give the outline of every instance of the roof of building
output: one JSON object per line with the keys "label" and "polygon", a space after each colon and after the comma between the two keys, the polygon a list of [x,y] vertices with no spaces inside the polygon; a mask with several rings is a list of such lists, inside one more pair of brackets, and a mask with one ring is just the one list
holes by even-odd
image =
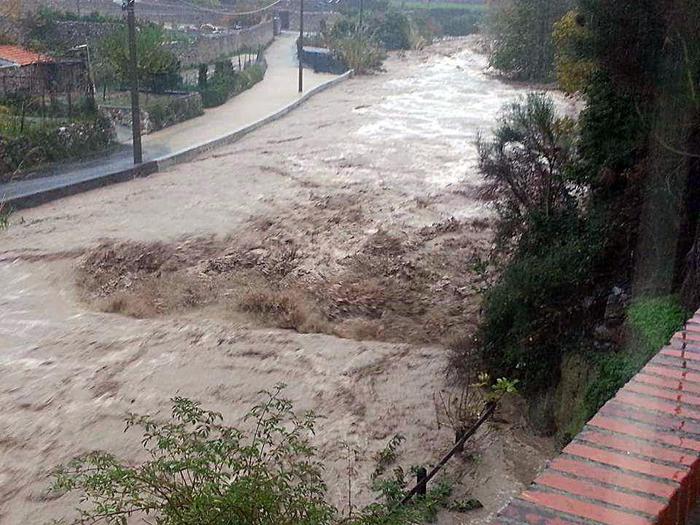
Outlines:
{"label": "roof of building", "polygon": [[0,65],[8,66],[4,62],[10,63],[11,65],[18,66],[25,66],[38,63],[44,63],[53,61],[49,56],[34,52],[15,45],[0,45]]}

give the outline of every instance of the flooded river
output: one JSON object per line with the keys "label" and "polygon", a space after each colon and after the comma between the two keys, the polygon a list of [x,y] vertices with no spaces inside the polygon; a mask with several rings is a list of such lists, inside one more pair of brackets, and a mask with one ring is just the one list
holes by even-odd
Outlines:
{"label": "flooded river", "polygon": [[[138,434],[122,432],[125,412],[166,413],[173,394],[198,399],[234,424],[256,399],[256,391],[284,381],[295,406],[324,414],[315,441],[325,466],[330,499],[342,509],[346,504],[347,441],[358,450],[355,503],[372,501],[369,478],[376,454],[396,432],[407,438],[398,462],[405,467],[434,462],[451,445],[453,433],[437,425],[433,394],[445,387],[446,339],[474,324],[478,300],[471,292],[468,258],[489,252],[488,209],[473,196],[480,180],[475,165],[475,137],[490,130],[501,107],[527,92],[485,74],[485,58],[470,50],[470,42],[450,41],[388,60],[385,73],[352,79],[316,96],[295,111],[239,141],[163,173],[71,197],[14,215],[9,229],[0,234],[0,408],[0,523],[41,523],[73,512],[77,497],[48,498],[46,494],[51,468],[83,452],[101,448],[131,461],[141,457]],[[534,477],[536,470],[554,451],[553,445],[528,434],[517,409],[505,415],[508,421],[480,435],[474,452],[478,462],[463,458],[452,462],[447,473],[454,480],[456,497],[477,497],[486,507],[467,515],[444,515],[441,522],[481,524]],[[303,316],[332,310],[333,316],[289,330],[240,310],[240,297],[257,285],[267,292],[282,282],[297,290],[309,285],[326,303],[296,305]],[[85,256],[98,250],[106,256],[102,268],[114,272],[105,289],[118,288],[119,297],[91,288],[85,280]],[[136,264],[155,249],[176,254],[177,272],[151,275]],[[283,278],[268,278],[279,246],[294,246],[293,269]],[[371,284],[365,292],[339,297],[337,292],[353,278],[356,285]],[[257,278],[237,271],[234,254],[245,258]],[[209,268],[225,268],[214,276]]]}

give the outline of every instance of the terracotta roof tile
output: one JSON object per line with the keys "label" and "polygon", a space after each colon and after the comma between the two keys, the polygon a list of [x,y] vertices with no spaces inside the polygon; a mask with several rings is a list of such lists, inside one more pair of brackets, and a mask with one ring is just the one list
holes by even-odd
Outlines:
{"label": "terracotta roof tile", "polygon": [[20,66],[24,66],[36,63],[52,62],[51,57],[34,52],[15,45],[0,45],[0,59],[14,63]]}

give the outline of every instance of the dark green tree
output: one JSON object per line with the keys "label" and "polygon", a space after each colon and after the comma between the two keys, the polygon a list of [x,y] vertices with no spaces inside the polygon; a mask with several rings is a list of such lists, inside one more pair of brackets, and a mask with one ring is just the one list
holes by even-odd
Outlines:
{"label": "dark green tree", "polygon": [[[179,73],[180,65],[176,56],[167,46],[168,38],[163,28],[153,24],[140,25],[137,34],[137,55],[138,59],[137,68],[139,80],[141,86],[155,92],[159,92],[176,87],[180,81]],[[115,32],[103,40],[99,48],[99,55],[106,65],[112,68],[118,81],[123,85],[128,85],[128,72],[129,54],[126,27]]]}
{"label": "dark green tree", "polygon": [[554,68],[555,52],[552,35],[554,25],[572,6],[573,0],[505,0],[492,6],[487,25],[493,39],[490,60],[492,66],[515,79],[531,81],[550,81],[554,79]]}

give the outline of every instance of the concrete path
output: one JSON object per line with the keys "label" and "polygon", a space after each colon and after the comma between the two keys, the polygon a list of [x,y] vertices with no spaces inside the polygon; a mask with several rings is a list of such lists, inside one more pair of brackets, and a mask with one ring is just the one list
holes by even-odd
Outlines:
{"label": "concrete path", "polygon": [[[206,110],[204,115],[144,136],[142,140],[145,162],[159,159],[213,140],[246,127],[278,111],[299,98],[297,79],[296,33],[285,32],[272,43],[265,55],[268,65],[264,80],[220,106]],[[115,152],[108,156],[94,160],[59,165],[43,170],[38,177],[4,184],[0,184],[0,198],[8,200],[40,190],[63,186],[69,183],[87,181],[112,173],[127,169],[132,165],[131,147]],[[304,69],[304,92],[333,79],[336,75],[322,74]]]}

